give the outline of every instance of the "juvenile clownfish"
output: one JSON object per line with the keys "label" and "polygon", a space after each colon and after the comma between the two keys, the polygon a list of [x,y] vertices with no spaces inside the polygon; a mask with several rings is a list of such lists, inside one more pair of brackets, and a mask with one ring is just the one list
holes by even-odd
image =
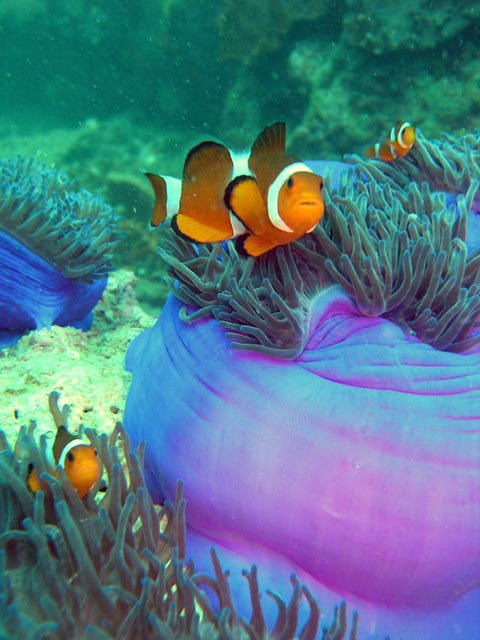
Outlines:
{"label": "juvenile clownfish", "polygon": [[[51,463],[53,468],[49,471],[52,475],[56,475],[53,469],[58,465],[63,467],[66,475],[77,492],[79,497],[83,498],[96,482],[99,472],[99,467],[96,450],[91,444],[69,433],[63,422],[63,416],[58,409],[56,402],[58,396],[55,392],[49,395],[50,409],[57,427],[57,431],[52,450],[52,456]],[[28,466],[27,485],[34,494],[42,488],[32,464]]]}
{"label": "juvenile clownfish", "polygon": [[228,210],[224,201],[225,190],[234,176],[248,169],[246,157],[231,152],[223,145],[213,141],[205,141],[191,149],[185,160],[182,179],[148,173],[145,174],[154,189],[155,202],[150,226],[155,227],[167,220],[171,221],[172,228],[182,237],[188,240],[202,243],[222,241],[233,237],[245,231],[244,227]]}
{"label": "juvenile clownfish", "polygon": [[254,256],[258,256],[277,246],[289,243],[314,229],[324,213],[324,205],[322,196],[323,180],[306,165],[293,156],[285,152],[286,131],[284,123],[276,123],[262,130],[252,146],[248,162],[252,176],[239,176],[228,185],[225,194],[225,204],[246,228],[246,233],[237,239],[237,249],[242,253]]}
{"label": "juvenile clownfish", "polygon": [[364,155],[368,158],[372,158],[379,159],[386,162],[390,162],[394,159],[406,155],[413,145],[415,138],[415,128],[408,122],[398,121],[392,128],[389,133],[382,138],[380,142],[367,148]]}

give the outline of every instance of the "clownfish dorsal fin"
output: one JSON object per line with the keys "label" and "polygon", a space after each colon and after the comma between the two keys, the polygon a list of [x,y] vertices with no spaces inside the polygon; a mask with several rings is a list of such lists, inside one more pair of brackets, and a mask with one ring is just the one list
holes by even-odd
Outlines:
{"label": "clownfish dorsal fin", "polygon": [[64,425],[60,425],[57,430],[57,432],[53,446],[52,450],[55,464],[58,464],[60,458],[63,451],[68,444],[74,440],[77,440],[77,437],[70,434]]}
{"label": "clownfish dorsal fin", "polygon": [[188,240],[204,243],[225,240],[231,237],[233,233],[230,221],[230,214],[224,203],[224,196],[225,190],[232,177],[233,163],[230,153],[224,145],[211,141],[206,141],[193,148],[188,154],[184,164],[182,190],[178,212],[172,219],[172,227],[177,234]]}
{"label": "clownfish dorsal fin", "polygon": [[252,146],[249,161],[249,166],[252,171],[251,163],[255,164],[257,157],[267,154],[277,153],[276,154],[285,152],[286,140],[286,127],[284,122],[277,122],[265,128],[257,137]]}
{"label": "clownfish dorsal fin", "polygon": [[250,233],[257,235],[264,232],[267,218],[267,212],[265,204],[255,179],[252,176],[240,175],[230,182],[225,191],[224,199],[226,207],[231,210],[233,215],[240,221]]}
{"label": "clownfish dorsal fin", "polygon": [[256,177],[260,190],[264,198],[269,187],[283,168],[288,165],[297,160],[294,156],[287,154],[285,150],[286,140],[286,127],[284,122],[277,122],[265,128],[257,137],[252,146],[248,162],[249,168]]}
{"label": "clownfish dorsal fin", "polygon": [[191,149],[187,155],[184,163],[183,174],[183,180],[189,181],[196,180],[210,180],[226,181],[226,184],[230,180],[233,168],[233,162],[229,151],[223,144],[212,141],[204,141]]}
{"label": "clownfish dorsal fin", "polygon": [[151,226],[155,227],[165,221],[167,214],[167,188],[165,179],[161,176],[147,172],[145,175],[149,181],[153,189],[155,198],[153,211],[151,221]]}

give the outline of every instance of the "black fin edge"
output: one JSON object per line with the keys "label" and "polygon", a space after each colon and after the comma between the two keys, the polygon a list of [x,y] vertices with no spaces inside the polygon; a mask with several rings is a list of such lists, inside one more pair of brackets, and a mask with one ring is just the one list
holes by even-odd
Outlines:
{"label": "black fin edge", "polygon": [[196,243],[203,244],[201,243],[200,243],[196,240],[186,235],[179,230],[177,222],[177,215],[179,214],[176,214],[172,217],[171,222],[171,226],[174,232],[181,238],[191,243]]}
{"label": "black fin edge", "polygon": [[220,147],[224,149],[229,153],[230,153],[225,145],[221,143],[212,140],[208,140],[200,143],[195,146],[188,152],[184,162],[182,176],[184,180],[187,179],[186,175],[186,168],[194,155],[204,148],[211,147]]}
{"label": "black fin edge", "polygon": [[[235,212],[230,203],[231,195],[235,187],[239,184],[246,181],[252,181],[257,182],[253,176],[243,175],[239,175],[230,182],[227,186],[224,193],[224,203],[226,207],[242,224],[246,228],[250,234],[254,235],[251,229],[245,223],[239,215]],[[241,238],[242,236],[238,236]]]}
{"label": "black fin edge", "polygon": [[250,234],[243,234],[239,236],[238,236],[235,242],[235,248],[238,254],[243,256],[244,257],[250,257],[250,256],[244,247],[244,243],[246,239]]}

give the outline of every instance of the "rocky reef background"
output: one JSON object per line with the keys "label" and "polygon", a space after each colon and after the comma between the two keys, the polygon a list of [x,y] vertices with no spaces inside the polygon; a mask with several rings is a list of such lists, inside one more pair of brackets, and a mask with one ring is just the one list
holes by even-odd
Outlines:
{"label": "rocky reef background", "polygon": [[7,0],[0,6],[0,134],[2,155],[32,155],[77,179],[80,186],[105,197],[122,215],[125,241],[117,253],[117,266],[134,269],[138,279],[136,295],[146,311],[157,313],[166,295],[162,266],[153,248],[159,244],[161,231],[148,231],[152,197],[148,183],[141,174],[142,169],[179,175],[185,152],[197,142],[213,135],[234,148],[247,147],[264,125],[283,118],[288,126],[290,149],[305,158],[339,158],[346,152],[361,152],[366,145],[376,141],[398,119],[409,119],[429,137],[438,137],[443,130],[458,136],[480,125],[480,58],[477,45],[480,35],[480,4],[466,1],[354,2],[350,0],[247,0],[241,3],[230,0],[169,0],[128,3],[117,0],[58,3],[53,0]]}

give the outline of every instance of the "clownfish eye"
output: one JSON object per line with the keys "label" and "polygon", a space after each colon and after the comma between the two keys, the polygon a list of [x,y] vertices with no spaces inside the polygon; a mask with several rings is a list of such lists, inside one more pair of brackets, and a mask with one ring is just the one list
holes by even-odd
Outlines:
{"label": "clownfish eye", "polygon": [[98,453],[96,449],[94,449],[94,453],[97,458],[98,454]]}
{"label": "clownfish eye", "polygon": [[74,456],[72,452],[69,452],[67,455],[67,459],[69,462],[73,462],[74,460]]}
{"label": "clownfish eye", "polygon": [[322,191],[323,189],[323,182],[322,180],[319,184],[319,190]]}
{"label": "clownfish eye", "polygon": [[287,181],[287,186],[289,189],[293,187],[294,183],[293,177],[289,177]]}

